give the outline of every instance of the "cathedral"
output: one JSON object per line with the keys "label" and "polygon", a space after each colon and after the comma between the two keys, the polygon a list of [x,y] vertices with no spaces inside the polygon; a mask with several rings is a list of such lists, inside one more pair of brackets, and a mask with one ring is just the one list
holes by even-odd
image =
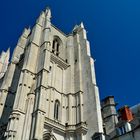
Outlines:
{"label": "cathedral", "polygon": [[42,11],[33,28],[25,28],[18,41],[10,60],[10,52],[9,48],[6,52],[3,51],[0,56],[0,140],[106,140],[103,131],[103,123],[98,87],[96,83],[96,79],[94,65],[94,60],[91,56],[90,51],[90,44],[87,39],[85,27],[84,27],[83,23],[74,27],[70,34],[65,34],[51,23],[51,11],[48,7],[46,10]]}

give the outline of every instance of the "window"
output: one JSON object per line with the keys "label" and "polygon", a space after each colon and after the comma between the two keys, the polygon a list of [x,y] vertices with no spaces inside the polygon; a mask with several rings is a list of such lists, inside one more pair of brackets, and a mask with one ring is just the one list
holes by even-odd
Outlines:
{"label": "window", "polygon": [[53,53],[58,56],[59,56],[59,52],[60,44],[58,40],[59,39],[54,39],[53,42],[52,49],[52,53]]}
{"label": "window", "polygon": [[56,52],[55,51],[55,41],[54,39],[52,49],[52,53]]}
{"label": "window", "polygon": [[43,135],[43,140],[57,140],[55,136],[54,137],[53,133],[49,132],[46,131]]}
{"label": "window", "polygon": [[92,140],[102,140],[102,133],[96,133],[92,136]]}
{"label": "window", "polygon": [[59,116],[60,108],[60,103],[57,99],[55,102],[54,111],[54,119],[59,120]]}
{"label": "window", "polygon": [[119,135],[122,135],[126,133],[126,130],[124,126],[118,128]]}

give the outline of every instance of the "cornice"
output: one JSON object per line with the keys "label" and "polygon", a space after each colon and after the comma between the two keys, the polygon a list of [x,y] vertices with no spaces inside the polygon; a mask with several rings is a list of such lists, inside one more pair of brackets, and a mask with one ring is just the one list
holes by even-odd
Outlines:
{"label": "cornice", "polygon": [[45,125],[48,126],[49,126],[57,130],[64,132],[64,133],[69,132],[71,132],[75,133],[73,132],[82,133],[87,133],[87,131],[88,131],[86,122],[81,122],[77,124],[69,125],[68,124],[64,125],[59,122],[56,121],[48,118],[46,116],[45,119]]}
{"label": "cornice", "polygon": [[67,69],[70,65],[69,64],[65,62],[66,61],[61,58],[57,56],[52,53],[51,56],[51,61],[55,62],[58,66],[64,69]]}
{"label": "cornice", "polygon": [[64,93],[59,91],[54,87],[48,86],[46,87],[42,85],[41,85],[35,89],[35,91],[39,91],[41,89],[49,90],[50,89],[55,90],[57,93],[62,94],[66,96],[71,95],[76,95],[80,93],[83,94],[84,92],[80,90],[74,93]]}

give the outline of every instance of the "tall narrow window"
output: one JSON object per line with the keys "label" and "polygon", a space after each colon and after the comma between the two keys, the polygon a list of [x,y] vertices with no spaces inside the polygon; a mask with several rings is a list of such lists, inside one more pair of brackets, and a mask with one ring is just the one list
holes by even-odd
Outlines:
{"label": "tall narrow window", "polygon": [[58,56],[59,56],[59,52],[60,44],[57,38],[56,37],[53,41],[52,49],[52,53],[53,53]]}
{"label": "tall narrow window", "polygon": [[58,57],[59,53],[59,46],[60,46],[58,42],[57,43],[56,54]]}
{"label": "tall narrow window", "polygon": [[53,54],[55,51],[55,40],[53,40],[52,52]]}
{"label": "tall narrow window", "polygon": [[54,111],[54,119],[59,120],[59,116],[60,108],[60,103],[57,99],[55,102]]}

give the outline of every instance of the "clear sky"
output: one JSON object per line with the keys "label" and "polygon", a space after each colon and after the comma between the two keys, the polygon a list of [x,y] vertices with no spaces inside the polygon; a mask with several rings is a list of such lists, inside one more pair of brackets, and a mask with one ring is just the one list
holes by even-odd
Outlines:
{"label": "clear sky", "polygon": [[12,51],[15,46],[18,39],[24,27],[33,26],[37,17],[39,16],[40,12],[48,6],[52,9],[52,23],[66,33],[70,33],[75,24],[79,24],[82,20],[83,21],[88,32],[88,39],[91,45],[91,51],[92,55],[96,61],[95,63],[96,67],[96,72],[97,82],[99,87],[101,100],[108,95],[114,95],[116,100],[119,104],[120,107],[126,104],[131,106],[136,104],[140,102],[140,0],[1,0],[0,5],[0,51],[5,50],[10,46]]}

